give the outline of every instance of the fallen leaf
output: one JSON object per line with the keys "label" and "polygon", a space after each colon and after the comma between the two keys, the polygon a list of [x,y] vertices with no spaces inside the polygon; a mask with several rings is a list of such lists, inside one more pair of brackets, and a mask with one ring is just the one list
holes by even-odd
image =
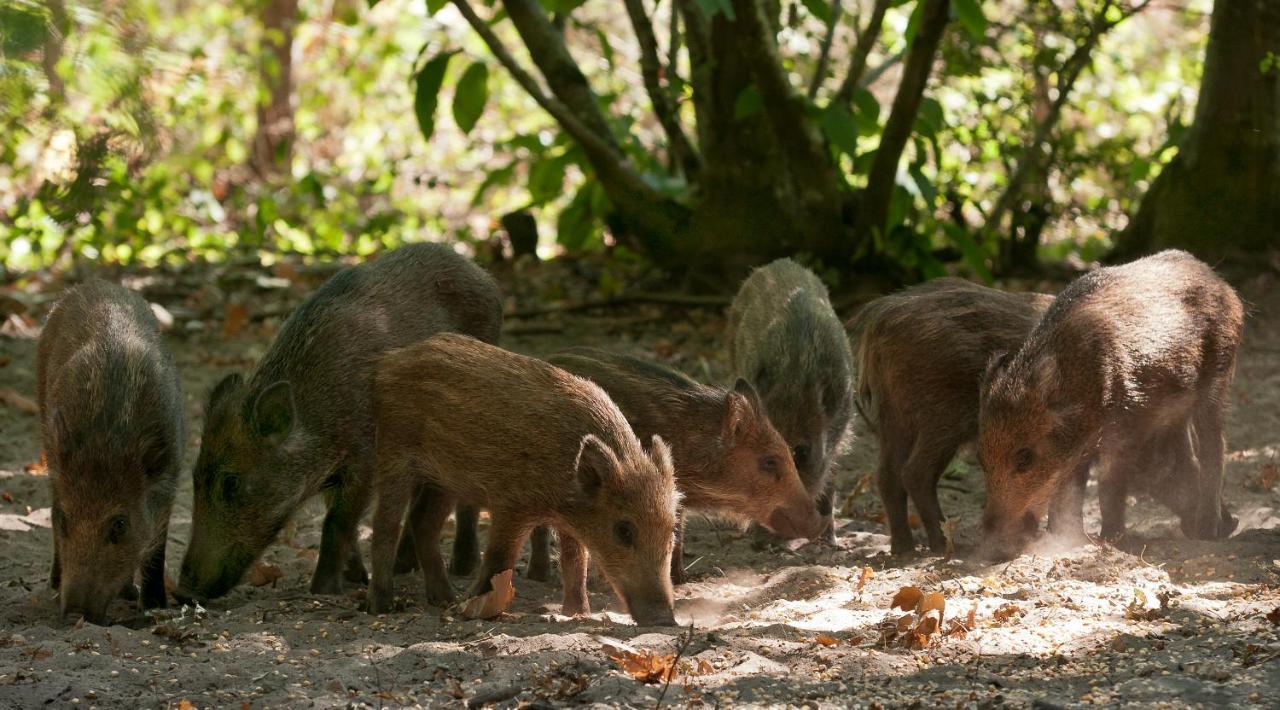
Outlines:
{"label": "fallen leaf", "polygon": [[915,614],[907,614],[900,617],[895,624],[896,630],[899,633],[903,633],[912,628],[915,624]]}
{"label": "fallen leaf", "polygon": [[908,516],[908,523],[909,527],[914,528],[922,528],[923,524],[921,518],[913,513]]}
{"label": "fallen leaf", "polygon": [[48,474],[47,457],[44,451],[42,451],[39,461],[24,465],[24,471],[29,474],[35,476],[44,476]]}
{"label": "fallen leaf", "polygon": [[224,311],[224,316],[222,334],[222,339],[231,339],[237,337],[243,329],[248,317],[248,310],[246,304],[235,302],[231,302],[226,304]]}
{"label": "fallen leaf", "polygon": [[9,388],[0,389],[0,401],[9,406],[23,413],[36,416],[39,412],[39,406],[30,399]]}
{"label": "fallen leaf", "polygon": [[1280,481],[1280,467],[1273,461],[1262,467],[1258,477],[1258,486],[1263,490],[1270,490],[1275,487],[1277,481]]}
{"label": "fallen leaf", "polygon": [[195,706],[189,701],[185,699],[181,699],[178,704],[178,710],[196,710],[196,706]]}
{"label": "fallen leaf", "polygon": [[675,666],[675,655],[660,656],[646,651],[640,652],[623,651],[619,654],[610,656],[622,669],[636,680],[645,683],[664,683],[669,682],[675,678],[677,670]]}
{"label": "fallen leaf", "polygon": [[825,634],[820,634],[813,640],[820,645],[828,647],[836,645],[839,643],[838,639]]}
{"label": "fallen leaf", "polygon": [[0,492],[0,499],[7,503],[14,503],[14,499],[8,491]]}
{"label": "fallen leaf", "polygon": [[1269,621],[1276,626],[1280,626],[1280,605],[1277,608],[1266,614],[1265,618]]}
{"label": "fallen leaf", "polygon": [[937,632],[940,623],[936,617],[928,616],[923,618],[915,628],[914,632],[919,636],[929,636]]}
{"label": "fallen leaf", "polygon": [[916,613],[922,616],[931,611],[937,610],[939,614],[938,619],[940,624],[944,620],[945,616],[945,598],[941,593],[935,592],[923,596],[915,609]]}
{"label": "fallen leaf", "polygon": [[252,586],[259,587],[265,586],[269,584],[274,587],[276,583],[283,575],[282,571],[276,566],[264,563],[255,563],[251,569],[249,581]]}
{"label": "fallen leaf", "polygon": [[490,619],[499,616],[507,609],[514,598],[515,592],[512,582],[513,570],[507,569],[491,577],[492,590],[467,600],[463,605],[460,613],[464,618],[473,619]]}
{"label": "fallen leaf", "polygon": [[868,566],[864,566],[861,571],[858,579],[856,589],[860,592],[865,585],[874,575],[874,571]]}
{"label": "fallen leaf", "polygon": [[1019,617],[1025,614],[1024,610],[1016,604],[1010,602],[1002,605],[993,612],[993,618],[1000,623],[1005,623],[1016,617]]}
{"label": "fallen leaf", "polygon": [[912,586],[903,586],[895,595],[891,603],[890,608],[898,608],[904,611],[911,612],[915,610],[923,597],[923,594],[919,588]]}

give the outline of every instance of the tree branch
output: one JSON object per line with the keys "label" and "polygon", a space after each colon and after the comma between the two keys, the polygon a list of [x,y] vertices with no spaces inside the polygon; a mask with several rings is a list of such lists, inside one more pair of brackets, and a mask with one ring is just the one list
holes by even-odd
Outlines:
{"label": "tree branch", "polygon": [[674,164],[679,166],[686,176],[693,179],[700,167],[700,161],[681,126],[676,108],[661,83],[662,66],[658,54],[657,41],[651,21],[646,12],[642,0],[625,0],[626,7],[640,47],[641,73],[656,116],[668,139],[668,147]]}
{"label": "tree branch", "polygon": [[[617,145],[587,126],[572,109],[558,98],[548,95],[533,76],[521,66],[485,21],[478,16],[467,0],[452,0],[460,13],[483,40],[495,58],[521,86],[583,149],[597,176],[615,204],[624,215],[647,225],[654,234],[674,232],[672,223],[680,218],[678,206],[653,188],[634,170]],[[652,252],[660,245],[650,244],[646,247]]]}
{"label": "tree branch", "polygon": [[674,0],[673,12],[678,12],[684,22],[685,30],[685,39],[689,56],[689,82],[693,88],[693,98],[696,128],[700,146],[705,150],[708,144],[706,133],[711,122],[708,101],[711,94],[707,85],[707,79],[710,68],[710,30],[707,19],[693,0]]}
{"label": "tree branch", "polygon": [[869,55],[880,34],[886,13],[892,0],[876,0],[869,22],[858,34],[854,52],[848,72],[845,78],[832,101],[838,105],[847,105],[851,100],[855,89],[859,87],[862,76],[866,70]]}
{"label": "tree branch", "polygon": [[527,49],[530,56],[539,69],[553,94],[576,114],[583,124],[620,152],[618,145],[599,107],[597,98],[565,45],[563,36],[550,21],[538,0],[503,0],[503,5]]}
{"label": "tree branch", "polygon": [[807,95],[811,102],[815,99],[822,84],[825,80],[828,68],[831,47],[833,43],[835,31],[843,11],[842,0],[832,0],[831,7],[826,29],[826,33],[821,44],[819,56],[812,75]]}
{"label": "tree branch", "polygon": [[867,186],[862,196],[862,213],[858,215],[858,228],[862,234],[872,234],[885,228],[889,204],[895,184],[899,161],[912,130],[943,34],[949,21],[949,0],[920,0],[926,3],[915,38],[908,52],[902,80],[897,92],[869,173]]}

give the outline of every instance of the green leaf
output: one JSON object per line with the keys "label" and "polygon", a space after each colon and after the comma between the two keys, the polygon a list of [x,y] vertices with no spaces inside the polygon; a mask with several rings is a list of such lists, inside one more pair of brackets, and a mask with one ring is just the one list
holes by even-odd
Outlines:
{"label": "green leaf", "polygon": [[573,252],[582,250],[596,231],[596,220],[591,210],[590,188],[593,183],[589,183],[582,188],[570,203],[557,217],[557,241],[566,251]]}
{"label": "green leaf", "polygon": [[533,204],[541,204],[558,197],[562,190],[565,173],[565,162],[562,157],[540,159],[530,167],[528,179],[528,188]]}
{"label": "green leaf", "polygon": [[987,24],[981,5],[980,0],[952,0],[952,6],[959,20],[966,30],[975,41],[981,41],[985,35]]}
{"label": "green leaf", "polygon": [[871,92],[863,88],[857,88],[853,96],[853,101],[856,119],[862,136],[868,136],[875,135],[879,129],[878,121],[880,110],[880,103]]}
{"label": "green leaf", "polygon": [[928,137],[934,137],[944,126],[943,108],[939,102],[931,97],[923,98],[918,112],[914,130],[919,134]]}
{"label": "green leaf", "polygon": [[614,70],[614,59],[615,53],[611,43],[603,30],[597,29],[596,32],[597,38],[601,48],[602,55],[610,69]]}
{"label": "green leaf", "polygon": [[428,16],[433,16],[444,7],[449,4],[449,0],[426,0],[426,5]]}
{"label": "green leaf", "polygon": [[859,126],[854,116],[844,105],[831,104],[823,112],[821,127],[829,142],[843,152],[851,156],[856,155]]}
{"label": "green leaf", "polygon": [[455,121],[464,134],[469,134],[482,114],[488,98],[488,68],[483,62],[475,62],[466,69],[455,88],[453,107],[453,114]]}
{"label": "green leaf", "polygon": [[975,241],[970,233],[962,227],[953,223],[944,223],[944,230],[949,238],[957,247],[966,263],[983,281],[989,285],[993,283],[994,279],[992,274],[986,263],[987,255],[979,244]]}
{"label": "green leaf", "polygon": [[912,46],[922,20],[924,7],[927,0],[917,0],[915,8],[913,10],[904,33],[904,38],[908,48]]}
{"label": "green leaf", "polygon": [[735,101],[734,108],[734,117],[735,121],[739,121],[754,115],[762,108],[763,102],[761,95],[757,87],[753,83],[742,90]]}
{"label": "green leaf", "polygon": [[540,4],[549,12],[567,14],[584,4],[586,0],[540,0]]}
{"label": "green leaf", "polygon": [[917,163],[910,166],[908,172],[914,183],[921,199],[925,202],[927,207],[931,210],[935,207],[937,199],[937,190],[933,183],[925,176],[922,170],[921,165]]}
{"label": "green leaf", "polygon": [[822,0],[801,0],[806,9],[815,17],[825,23],[829,23],[831,16],[830,5]]}
{"label": "green leaf", "polygon": [[414,107],[419,126],[425,139],[430,140],[434,130],[435,116],[439,93],[448,64],[456,51],[450,51],[439,55],[426,62],[415,78],[415,96]]}

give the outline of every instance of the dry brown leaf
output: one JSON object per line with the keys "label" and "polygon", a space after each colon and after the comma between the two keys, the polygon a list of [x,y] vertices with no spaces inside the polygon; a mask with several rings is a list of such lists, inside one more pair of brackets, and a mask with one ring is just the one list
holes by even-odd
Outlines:
{"label": "dry brown leaf", "polygon": [[181,699],[178,704],[177,710],[196,710],[196,706],[189,701],[185,699]]}
{"label": "dry brown leaf", "polygon": [[928,616],[923,618],[915,628],[914,633],[918,636],[929,636],[937,632],[939,627],[939,620],[933,617]]}
{"label": "dry brown leaf", "polygon": [[42,449],[39,461],[25,465],[23,470],[27,473],[34,476],[44,476],[48,474],[47,455]]}
{"label": "dry brown leaf", "polygon": [[993,618],[1000,623],[1006,623],[1014,618],[1023,616],[1025,612],[1021,607],[1011,602],[1007,602],[996,609],[993,613]]}
{"label": "dry brown leaf", "polygon": [[232,339],[239,335],[243,329],[248,319],[248,309],[245,304],[236,302],[226,303],[224,311],[224,316],[222,334],[222,339]]}
{"label": "dry brown leaf", "polygon": [[276,583],[283,575],[282,571],[276,566],[264,563],[255,563],[250,571],[249,581],[252,586],[259,587],[265,586],[269,584],[274,587]]}
{"label": "dry brown leaf", "polygon": [[864,566],[861,571],[858,579],[856,589],[860,592],[865,585],[874,575],[874,571],[868,566]]}
{"label": "dry brown leaf", "polygon": [[848,644],[855,646],[859,645],[865,640],[864,636],[858,635],[848,639]]}
{"label": "dry brown leaf", "polygon": [[976,617],[978,606],[976,602],[971,609],[966,619],[965,625],[968,629],[972,629],[976,627]]}
{"label": "dry brown leaf", "polygon": [[623,670],[639,682],[650,683],[669,682],[674,679],[677,673],[674,655],[665,655],[661,656],[648,652],[634,652],[625,650],[610,656]]}
{"label": "dry brown leaf", "polygon": [[828,647],[837,645],[839,642],[837,638],[824,634],[820,634],[813,640],[820,645]]}
{"label": "dry brown leaf", "polygon": [[898,608],[904,611],[911,612],[915,610],[920,602],[924,595],[919,588],[912,586],[903,586],[895,595],[891,603],[890,608]]}
{"label": "dry brown leaf", "polygon": [[915,623],[915,615],[910,613],[900,617],[895,624],[896,631],[899,633],[903,633],[911,629]]}
{"label": "dry brown leaf", "polygon": [[24,414],[35,415],[39,414],[39,406],[32,400],[18,393],[14,390],[9,388],[0,389],[0,401]]}
{"label": "dry brown leaf", "polygon": [[924,615],[931,611],[935,610],[939,612],[939,623],[945,619],[945,607],[946,605],[944,595],[938,592],[935,592],[924,595],[917,605],[916,610],[917,614]]}
{"label": "dry brown leaf", "polygon": [[1259,473],[1258,480],[1258,486],[1263,490],[1269,490],[1273,489],[1278,481],[1280,481],[1280,467],[1276,462],[1272,461],[1262,467]]}
{"label": "dry brown leaf", "polygon": [[6,490],[7,491],[0,492],[0,499],[7,503],[14,503],[14,499],[10,493]]}
{"label": "dry brown leaf", "polygon": [[1278,607],[1265,615],[1266,619],[1276,626],[1280,626],[1280,605]]}
{"label": "dry brown leaf", "polygon": [[515,596],[515,591],[512,584],[513,570],[507,569],[493,576],[490,580],[492,587],[490,591],[467,600],[463,605],[460,613],[464,618],[473,619],[490,619],[499,616],[508,608]]}

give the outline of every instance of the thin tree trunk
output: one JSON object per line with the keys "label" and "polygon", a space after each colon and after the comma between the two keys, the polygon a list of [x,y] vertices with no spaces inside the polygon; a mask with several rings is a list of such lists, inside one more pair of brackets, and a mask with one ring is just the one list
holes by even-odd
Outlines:
{"label": "thin tree trunk", "polygon": [[294,30],[298,17],[298,0],[266,0],[261,15],[263,35],[259,61],[260,93],[257,109],[257,126],[250,159],[252,167],[259,176],[268,177],[288,172],[291,164],[294,129],[292,98],[292,51]]}
{"label": "thin tree trunk", "polygon": [[1280,246],[1280,7],[1276,0],[1216,0],[1194,123],[1177,154],[1150,187],[1127,229],[1119,237],[1115,258],[1131,258],[1145,252],[1172,247],[1185,248],[1211,261]]}

